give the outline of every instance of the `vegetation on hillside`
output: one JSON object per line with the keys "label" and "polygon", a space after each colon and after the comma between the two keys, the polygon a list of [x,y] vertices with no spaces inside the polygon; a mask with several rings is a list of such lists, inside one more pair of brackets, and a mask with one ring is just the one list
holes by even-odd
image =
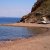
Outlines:
{"label": "vegetation on hillside", "polygon": [[30,13],[22,17],[21,21],[20,22],[33,23],[43,21],[43,17],[46,17],[48,21],[49,19],[50,21],[50,0],[37,0],[37,1],[33,6]]}

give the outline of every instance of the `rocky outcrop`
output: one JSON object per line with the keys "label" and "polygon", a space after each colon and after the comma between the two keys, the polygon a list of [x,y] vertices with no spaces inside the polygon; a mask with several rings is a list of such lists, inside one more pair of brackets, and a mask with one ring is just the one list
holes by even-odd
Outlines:
{"label": "rocky outcrop", "polygon": [[50,21],[50,0],[37,0],[37,1],[33,6],[30,13],[22,17],[20,22],[33,23],[37,22],[37,23],[44,20],[43,17],[46,17],[48,21],[49,19]]}

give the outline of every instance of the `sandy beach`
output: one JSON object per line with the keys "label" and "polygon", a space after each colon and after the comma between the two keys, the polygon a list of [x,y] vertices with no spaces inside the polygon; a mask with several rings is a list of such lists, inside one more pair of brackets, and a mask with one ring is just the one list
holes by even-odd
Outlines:
{"label": "sandy beach", "polygon": [[50,50],[50,0],[0,0],[0,50]]}
{"label": "sandy beach", "polygon": [[[45,35],[43,36],[39,35],[41,36],[34,37],[27,39],[19,39],[14,41],[10,41],[8,42],[9,41],[1,43],[0,44],[0,50],[50,50],[50,35]],[[48,34],[49,34],[49,33],[48,32]]]}
{"label": "sandy beach", "polygon": [[[42,34],[40,34],[34,37],[31,37],[31,38],[23,38],[23,39],[17,39],[13,41],[0,42],[0,50],[50,50],[50,29],[48,29],[50,27],[50,24],[44,25],[44,24],[38,24],[36,25],[36,24],[31,24],[29,23],[29,24],[28,23],[25,24],[25,23],[23,23],[21,24],[21,23],[19,23],[17,24],[16,22],[15,24],[4,24],[4,25],[2,25],[2,26],[28,26],[28,25],[34,27],[37,26],[37,27],[49,27],[47,28],[48,30],[44,31],[44,32],[42,32]],[[26,25],[27,24],[27,25]],[[1,25],[0,26],[1,26]]]}
{"label": "sandy beach", "polygon": [[0,26],[9,26],[20,27],[44,27],[47,28],[45,27],[50,28],[50,24],[43,24],[31,23],[13,23],[11,24],[0,24]]}

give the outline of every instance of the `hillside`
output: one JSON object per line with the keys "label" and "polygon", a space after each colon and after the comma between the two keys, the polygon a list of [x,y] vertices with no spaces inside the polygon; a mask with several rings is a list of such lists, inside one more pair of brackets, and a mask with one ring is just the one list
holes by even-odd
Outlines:
{"label": "hillside", "polygon": [[44,20],[43,17],[44,17],[48,20],[50,20],[50,0],[37,0],[37,2],[33,5],[30,13],[22,17],[20,22],[29,23],[35,23],[36,21],[36,23]]}

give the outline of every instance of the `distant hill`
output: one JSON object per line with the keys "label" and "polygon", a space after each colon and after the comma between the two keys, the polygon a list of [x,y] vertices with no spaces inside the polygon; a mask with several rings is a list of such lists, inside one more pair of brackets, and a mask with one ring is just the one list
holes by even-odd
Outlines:
{"label": "distant hill", "polygon": [[49,19],[50,21],[50,0],[37,0],[37,2],[33,5],[30,13],[22,17],[20,22],[31,23],[35,23],[36,21],[36,23],[43,20],[43,17],[46,17],[48,21]]}

